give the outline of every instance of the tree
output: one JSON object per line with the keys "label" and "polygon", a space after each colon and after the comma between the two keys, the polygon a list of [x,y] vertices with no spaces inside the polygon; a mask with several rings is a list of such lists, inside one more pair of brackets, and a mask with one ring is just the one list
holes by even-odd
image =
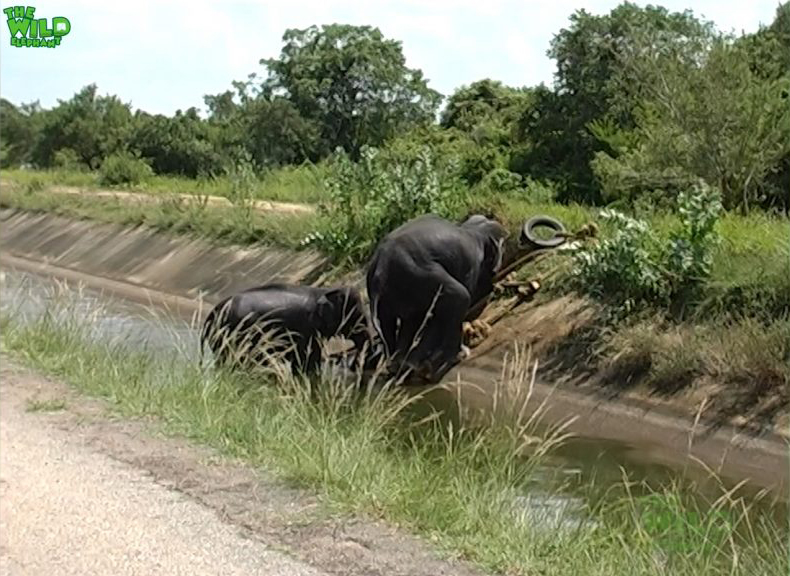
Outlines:
{"label": "tree", "polygon": [[317,125],[320,131],[319,142],[321,157],[340,146],[356,158],[363,145],[378,146],[400,131],[414,125],[433,121],[442,95],[428,87],[421,71],[406,66],[400,42],[385,39],[377,27],[334,24],[303,29],[288,29],[283,37],[284,45],[279,58],[259,61],[268,69],[268,76],[262,84],[262,96],[270,101],[281,95],[293,104],[302,118]]}
{"label": "tree", "polygon": [[[494,170],[507,171],[513,143],[514,126],[524,111],[531,105],[533,98],[532,90],[523,88],[512,88],[492,79],[484,79],[467,86],[462,86],[451,95],[441,115],[440,125],[446,130],[457,130],[466,136],[470,144],[463,147],[462,162],[462,174],[467,183],[473,185],[481,181]],[[516,180],[521,180],[517,174],[509,174]]]}
{"label": "tree", "polygon": [[134,131],[130,136],[130,145],[144,157],[149,160],[154,171],[159,174],[176,174],[192,177],[217,173],[223,169],[222,160],[217,151],[212,127],[200,118],[195,108],[191,108],[184,112],[178,110],[172,118],[160,114],[154,115],[140,112],[136,115]]}
{"label": "tree", "polygon": [[774,80],[790,74],[790,1],[778,5],[773,22],[768,26],[761,26],[759,30],[752,34],[745,35],[736,42],[743,47],[751,56],[751,61],[750,65],[755,75],[765,79]]}
{"label": "tree", "polygon": [[[790,77],[790,2],[784,2],[777,7],[775,18],[769,26],[761,26],[759,30],[753,34],[746,35],[738,40],[750,56],[750,67],[755,76],[766,80],[773,81]],[[777,165],[775,170],[766,177],[766,187],[773,190],[772,197],[776,199],[779,204],[783,204],[785,210],[790,210],[790,152],[788,152]],[[790,107],[790,93],[784,98]]]}
{"label": "tree", "polygon": [[[641,85],[623,72],[621,59],[624,52],[638,50],[644,53],[669,47],[681,53],[689,46],[704,44],[713,32],[712,24],[698,21],[690,11],[672,13],[661,7],[649,6],[643,8],[625,1],[606,15],[594,16],[582,9],[570,16],[571,26],[554,35],[548,55],[556,60],[555,91],[540,90],[534,107],[527,110],[519,123],[521,137],[529,146],[519,163],[534,176],[564,179],[563,199],[597,203],[603,199],[589,164],[598,150],[616,154],[607,141],[601,139],[589,129],[593,123],[605,123],[623,132],[634,128],[633,112],[641,97]],[[640,43],[639,32],[652,31],[661,42],[655,47]]]}
{"label": "tree", "polygon": [[494,129],[497,133],[493,136],[505,141],[509,140],[510,131],[514,122],[518,119],[522,112],[531,102],[531,90],[514,88],[504,85],[500,82],[489,79],[483,79],[466,86],[462,86],[451,95],[441,115],[440,125],[445,128],[457,128],[473,136],[484,127],[488,127],[490,131],[484,135],[492,137],[490,130]]}
{"label": "tree", "polygon": [[[673,52],[656,52],[648,56],[644,51],[630,50],[623,58],[624,68],[641,86],[642,98],[637,119],[638,146],[625,152],[615,161],[600,153],[596,162],[606,189],[619,193],[630,185],[644,189],[656,187],[657,180],[673,178],[688,182],[701,178],[720,189],[725,207],[747,210],[755,203],[774,204],[780,191],[767,186],[767,178],[790,153],[790,107],[787,96],[790,86],[790,75],[773,80],[762,79],[751,64],[749,52],[742,45],[725,36],[713,40],[711,47],[699,46],[693,58],[678,58]],[[644,45],[657,46],[659,41],[650,38],[651,31],[644,31]]]}
{"label": "tree", "polygon": [[45,114],[41,132],[32,152],[33,159],[40,166],[51,166],[55,153],[65,147],[73,150],[80,162],[93,169],[98,168],[103,159],[116,152],[125,149],[132,129],[132,115],[129,104],[124,103],[116,96],[98,96],[96,84],[91,84],[79,91],[68,101],[58,100],[58,105]]}
{"label": "tree", "polygon": [[0,134],[0,166],[4,167],[17,166],[27,162],[31,159],[33,144],[38,136],[43,116],[42,110],[38,101],[17,107],[4,98],[0,98],[0,123],[2,127]]}

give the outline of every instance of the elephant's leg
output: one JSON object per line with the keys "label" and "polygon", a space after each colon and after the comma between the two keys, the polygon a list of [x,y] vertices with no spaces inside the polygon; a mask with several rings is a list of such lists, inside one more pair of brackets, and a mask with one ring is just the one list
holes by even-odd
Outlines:
{"label": "elephant's leg", "polygon": [[322,353],[318,339],[310,339],[310,341],[305,348],[304,353],[304,369],[307,374],[313,374],[320,369],[322,357]]}
{"label": "elephant's leg", "polygon": [[431,371],[438,371],[446,364],[454,365],[463,349],[463,330],[462,325],[470,304],[470,296],[465,287],[443,269],[439,269],[438,274],[441,290],[433,305],[433,314],[427,325],[428,329],[414,356],[417,363],[425,360],[429,362]]}
{"label": "elephant's leg", "polygon": [[378,296],[373,314],[375,319],[374,323],[384,345],[384,352],[390,375],[398,379],[403,373],[403,364],[414,345],[414,340],[418,321],[413,318],[409,311],[413,308],[413,303],[401,300],[401,295],[388,291]]}
{"label": "elephant's leg", "polygon": [[387,300],[380,297],[377,298],[375,307],[373,311],[373,323],[376,330],[381,338],[385,348],[385,352],[387,356],[391,356],[396,352],[398,335],[398,319],[392,308],[392,304]]}

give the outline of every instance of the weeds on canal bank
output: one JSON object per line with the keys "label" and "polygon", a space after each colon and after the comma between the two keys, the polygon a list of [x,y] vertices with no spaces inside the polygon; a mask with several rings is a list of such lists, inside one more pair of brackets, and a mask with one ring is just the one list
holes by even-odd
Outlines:
{"label": "weeds on canal bank", "polygon": [[589,503],[585,509],[561,513],[559,522],[533,522],[516,504],[518,496],[534,491],[542,456],[562,439],[562,430],[538,434],[536,407],[520,410],[535,373],[528,357],[514,356],[496,387],[499,405],[512,408],[493,419],[466,426],[457,420],[426,416],[413,409],[418,397],[398,388],[367,392],[327,371],[315,383],[290,377],[283,367],[275,367],[265,378],[232,374],[198,365],[183,340],[174,336],[174,347],[130,345],[127,340],[100,331],[100,311],[75,313],[71,302],[54,298],[36,318],[13,306],[25,297],[6,294],[0,323],[3,351],[30,367],[66,381],[81,392],[106,399],[114,410],[127,417],[155,416],[171,434],[182,435],[270,469],[296,485],[318,492],[328,505],[342,511],[376,516],[432,538],[447,552],[459,554],[489,570],[511,574],[686,574],[785,575],[789,567],[783,527],[754,513],[736,491],[722,493],[721,499],[703,506],[675,485],[637,491],[627,483],[611,489],[620,495]]}
{"label": "weeds on canal bank", "polygon": [[301,240],[316,227],[316,216],[311,214],[265,213],[255,210],[244,200],[229,206],[211,206],[200,197],[187,201],[175,195],[159,195],[151,202],[141,202],[78,194],[61,194],[44,190],[32,191],[9,187],[4,189],[0,205],[37,213],[49,213],[76,219],[91,220],[127,226],[145,226],[156,231],[201,238],[219,245],[251,245],[259,243],[299,250]]}

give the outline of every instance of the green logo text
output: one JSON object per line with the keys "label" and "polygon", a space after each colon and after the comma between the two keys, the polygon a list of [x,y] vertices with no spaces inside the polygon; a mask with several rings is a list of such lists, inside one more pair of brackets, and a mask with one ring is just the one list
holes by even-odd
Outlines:
{"label": "green logo text", "polygon": [[35,7],[29,6],[13,6],[3,10],[7,18],[7,22],[11,35],[11,45],[18,47],[46,47],[53,48],[60,45],[62,38],[70,32],[71,26],[67,18],[58,16],[51,19],[50,27],[46,18],[35,19]]}

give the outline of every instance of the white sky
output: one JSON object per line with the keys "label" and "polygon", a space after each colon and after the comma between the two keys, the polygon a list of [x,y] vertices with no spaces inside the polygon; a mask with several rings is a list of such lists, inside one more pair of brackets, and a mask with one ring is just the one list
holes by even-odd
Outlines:
{"label": "white sky", "polygon": [[[284,30],[333,23],[366,24],[379,27],[385,37],[401,41],[408,65],[421,69],[432,87],[446,96],[461,85],[488,77],[516,86],[551,83],[555,65],[546,55],[551,37],[568,24],[572,11],[582,8],[595,14],[608,13],[620,0],[554,0],[547,2],[516,0],[351,1],[345,0],[118,0],[32,0],[37,18],[68,17],[72,28],[58,48],[11,48],[9,26],[0,23],[0,95],[16,104],[38,99],[45,108],[70,97],[84,85],[96,83],[101,94],[117,94],[126,102],[150,112],[172,114],[177,108],[204,107],[202,96],[230,89],[232,80],[244,80],[250,72],[263,72],[259,59],[279,56]],[[718,0],[666,0],[660,4],[673,11],[692,10],[696,16],[714,21],[721,31],[750,32],[772,21],[779,0],[724,1]],[[2,1],[0,10],[14,4]]]}

